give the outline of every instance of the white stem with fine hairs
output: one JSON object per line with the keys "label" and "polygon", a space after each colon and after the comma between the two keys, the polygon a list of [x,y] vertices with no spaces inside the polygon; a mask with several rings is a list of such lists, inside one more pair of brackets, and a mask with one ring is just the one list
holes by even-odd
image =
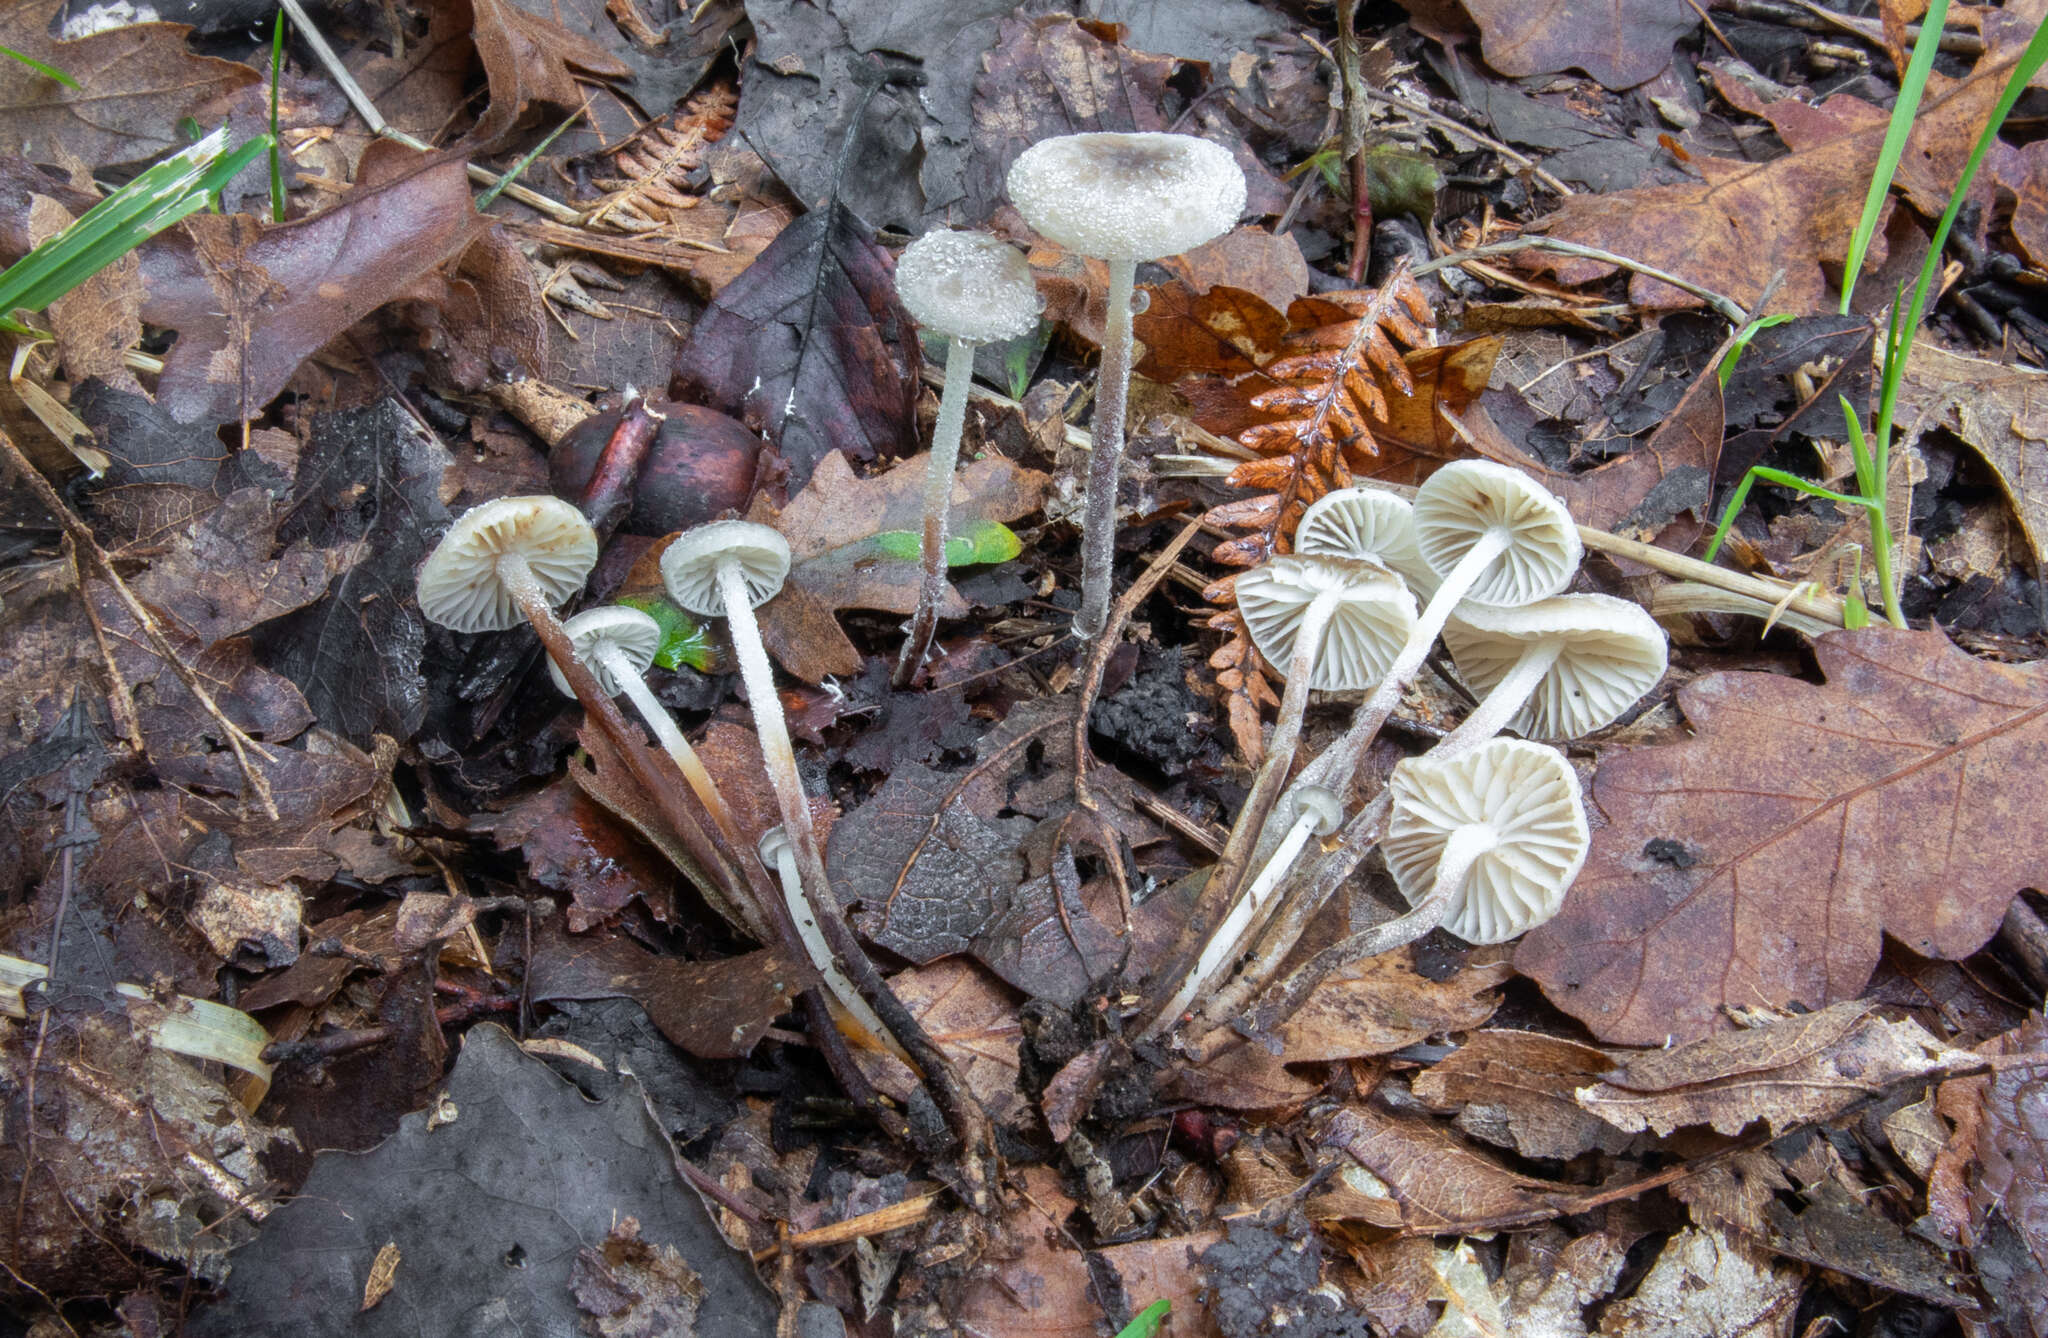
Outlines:
{"label": "white stem with fine hairs", "polygon": [[823,915],[836,911],[801,780],[748,588],[737,561],[725,560],[718,563],[717,576],[734,649],[764,755],[764,762],[785,828],[795,852],[801,883]]}
{"label": "white stem with fine hairs", "polygon": [[1430,754],[1433,761],[1449,761],[1468,754],[1499,734],[1541,683],[1565,648],[1563,638],[1546,637],[1528,645],[1507,673],[1460,725],[1436,744]]}
{"label": "white stem with fine hairs", "polygon": [[928,462],[924,494],[922,545],[922,580],[917,607],[892,680],[898,689],[908,686],[928,653],[947,586],[945,549],[948,536],[951,498],[973,371],[974,344],[956,336],[949,339],[941,400]]}
{"label": "white stem with fine hairs", "polygon": [[917,1067],[840,968],[833,955],[802,888],[792,843],[785,839],[776,848],[775,866],[789,914],[812,964],[821,974],[829,1001],[878,1044],[884,1045],[913,1068]]}
{"label": "white stem with fine hairs", "polygon": [[1081,607],[1072,626],[1075,636],[1085,639],[1099,635],[1106,625],[1111,598],[1117,493],[1125,441],[1124,428],[1133,351],[1132,313],[1136,260],[1110,258],[1105,325],[1092,425],[1092,435],[1083,527],[1083,582]]}
{"label": "white stem with fine hairs", "polygon": [[[548,600],[524,555],[517,552],[507,552],[498,556],[495,563],[497,577],[511,595],[515,604],[530,622],[550,624],[558,630],[562,629],[560,618]],[[563,639],[567,639],[566,631],[562,631]]]}
{"label": "white stem with fine hairs", "polygon": [[710,774],[671,716],[647,686],[633,662],[612,641],[600,639],[593,655],[626,696],[730,843],[737,847],[740,843],[737,824]]}
{"label": "white stem with fine hairs", "polygon": [[1176,991],[1141,1034],[1143,1039],[1152,1039],[1177,1023],[1203,986],[1219,974],[1230,960],[1238,955],[1259,914],[1313,832],[1317,817],[1305,807],[1288,828],[1274,856],[1231,908]]}
{"label": "white stem with fine hairs", "polygon": [[1461,825],[1452,831],[1441,852],[1430,892],[1423,903],[1446,908],[1450,899],[1469,874],[1478,859],[1498,847],[1501,837],[1492,825],[1481,822]]}

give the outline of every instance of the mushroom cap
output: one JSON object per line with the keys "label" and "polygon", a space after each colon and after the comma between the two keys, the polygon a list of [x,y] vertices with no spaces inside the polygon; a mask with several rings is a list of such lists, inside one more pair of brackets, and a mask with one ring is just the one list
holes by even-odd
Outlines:
{"label": "mushroom cap", "polygon": [[1563,503],[1524,472],[1490,461],[1462,460],[1441,467],[1418,490],[1413,509],[1417,545],[1424,559],[1441,575],[1447,575],[1488,530],[1505,529],[1510,541],[1507,551],[1493,561],[1466,596],[1473,603],[1501,606],[1524,604],[1562,592],[1577,569],[1583,552],[1576,525]]}
{"label": "mushroom cap", "polygon": [[1440,577],[1422,558],[1415,541],[1412,509],[1408,501],[1382,490],[1362,487],[1333,490],[1307,507],[1298,522],[1293,542],[1296,553],[1372,558],[1402,575],[1419,599],[1426,600],[1440,584]]}
{"label": "mushroom cap", "polygon": [[662,554],[659,565],[670,596],[685,609],[702,615],[726,616],[718,575],[722,563],[737,562],[753,607],[764,603],[780,590],[792,563],[788,542],[774,529],[752,522],[729,520],[710,523],[677,536]]}
{"label": "mushroom cap", "polygon": [[1043,303],[1023,253],[990,234],[970,231],[934,231],[913,240],[897,259],[896,287],[904,306],[922,327],[952,338],[978,343],[1015,338],[1035,330]]}
{"label": "mushroom cap", "polygon": [[560,605],[581,589],[598,558],[598,542],[592,526],[574,505],[549,495],[500,498],[473,508],[456,520],[419,570],[415,599],[427,619],[462,633],[504,630],[519,625],[524,619],[499,569],[499,559],[515,554],[523,558],[550,606]]}
{"label": "mushroom cap", "polygon": [[1284,676],[1296,636],[1310,603],[1327,591],[1343,592],[1324,635],[1324,644],[1311,673],[1310,689],[1325,691],[1351,691],[1372,687],[1383,678],[1412,630],[1416,617],[1415,601],[1397,574],[1373,560],[1329,555],[1280,555],[1238,577],[1235,588],[1239,611],[1260,654]]}
{"label": "mushroom cap", "polygon": [[757,852],[764,865],[774,870],[783,856],[793,850],[793,845],[788,836],[785,827],[777,825],[763,832],[757,843]]}
{"label": "mushroom cap", "polygon": [[1597,594],[1566,594],[1515,608],[1461,607],[1447,622],[1443,636],[1461,675],[1483,696],[1490,693],[1532,643],[1556,639],[1563,644],[1548,674],[1506,726],[1529,738],[1573,739],[1610,724],[1661,680],[1668,664],[1668,643],[1662,629],[1648,613],[1630,601]]}
{"label": "mushroom cap", "polygon": [[1025,150],[1010,167],[1006,189],[1031,228],[1066,249],[1088,257],[1140,261],[1180,254],[1224,234],[1235,225],[1247,201],[1244,175],[1227,149],[1196,136],[1156,133],[1085,133],[1044,139]]}
{"label": "mushroom cap", "polygon": [[1311,834],[1320,837],[1328,837],[1342,825],[1344,816],[1342,800],[1335,792],[1325,787],[1312,785],[1296,786],[1293,801],[1296,821],[1306,816],[1309,820]]}
{"label": "mushroom cap", "polygon": [[1441,763],[1426,756],[1401,762],[1389,782],[1392,805],[1382,849],[1390,872],[1412,905],[1432,889],[1440,855],[1456,830],[1476,824],[1489,828],[1497,843],[1473,862],[1442,923],[1452,933],[1472,944],[1502,943],[1554,916],[1586,856],[1591,841],[1577,777],[1562,755],[1554,749],[1520,740],[1497,738],[1456,759]]}
{"label": "mushroom cap", "polygon": [[[652,663],[662,641],[660,624],[646,613],[620,604],[590,609],[563,623],[577,659],[586,665],[606,695],[616,696],[623,688],[610,667],[597,658],[599,643],[609,642],[625,655],[634,673],[643,673]],[[547,662],[553,683],[564,695],[573,696],[574,691],[560,668],[551,659]]]}

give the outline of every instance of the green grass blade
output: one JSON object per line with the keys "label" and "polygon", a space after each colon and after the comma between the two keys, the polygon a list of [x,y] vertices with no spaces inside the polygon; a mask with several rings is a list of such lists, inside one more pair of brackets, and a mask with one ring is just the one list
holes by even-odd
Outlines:
{"label": "green grass blade", "polygon": [[1877,422],[1873,436],[1876,444],[1874,454],[1880,463],[1886,461],[1898,389],[1911,344],[1915,336],[1944,253],[1946,241],[1980,165],[2019,97],[2048,59],[2048,23],[2036,29],[2009,76],[2003,91],[1974,147],[1936,229],[1926,258],[1914,287],[1910,310],[1901,326],[1897,352],[1886,360]]}
{"label": "green grass blade", "polygon": [[1854,288],[1924,94],[1925,87],[1938,50],[1949,0],[1933,0],[1922,20],[1922,29],[1901,84],[1845,263],[1840,312],[1848,314]]}
{"label": "green grass blade", "polygon": [[225,126],[185,150],[158,163],[96,205],[56,237],[50,238],[0,275],[0,315],[23,309],[38,312],[155,234],[205,207],[210,197],[267,148],[271,137],[262,134],[230,153],[223,154]]}
{"label": "green grass blade", "polygon": [[1117,1338],[1150,1338],[1157,1332],[1170,1312],[1171,1302],[1162,1298],[1148,1306],[1119,1331]]}
{"label": "green grass blade", "polygon": [[1746,472],[1729,501],[1714,534],[1703,555],[1703,560],[1709,562],[1713,561],[1747,498],[1756,478],[1755,469]]}
{"label": "green grass blade", "polygon": [[285,30],[285,13],[281,7],[275,16],[270,73],[270,128],[271,144],[268,151],[270,180],[270,193],[273,221],[283,223],[286,218],[286,198],[283,179],[279,111],[283,39]]}
{"label": "green grass blade", "polygon": [[1794,320],[1795,316],[1789,312],[1770,315],[1751,320],[1733,339],[1717,370],[1718,384],[1725,390],[1740,357],[1748,348],[1755,336],[1765,329]]}
{"label": "green grass blade", "polygon": [[63,71],[25,54],[0,45],[0,56],[10,58],[71,89],[78,90],[80,86],[75,79]]}
{"label": "green grass blade", "polygon": [[485,211],[506,188],[513,184],[527,170],[530,165],[554,143],[556,139],[582,116],[584,109],[580,108],[559,125],[476,200],[475,207],[479,213]]}

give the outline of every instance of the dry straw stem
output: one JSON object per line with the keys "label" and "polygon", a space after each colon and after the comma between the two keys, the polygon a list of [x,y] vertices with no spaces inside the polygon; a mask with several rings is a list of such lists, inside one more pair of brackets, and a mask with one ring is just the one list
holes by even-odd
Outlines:
{"label": "dry straw stem", "polygon": [[252,794],[272,821],[280,817],[269,783],[249,758],[250,751],[267,761],[272,756],[223,713],[189,666],[182,661],[159,625],[117,573],[89,527],[74,512],[5,432],[0,430],[0,452],[71,541],[75,553],[109,585],[158,655],[218,726]]}

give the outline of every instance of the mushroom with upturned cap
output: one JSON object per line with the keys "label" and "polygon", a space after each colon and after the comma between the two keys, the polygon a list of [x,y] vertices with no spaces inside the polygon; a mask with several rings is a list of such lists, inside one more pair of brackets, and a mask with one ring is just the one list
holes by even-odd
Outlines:
{"label": "mushroom with upturned cap", "polygon": [[1484,696],[1479,706],[1431,752],[1439,760],[1459,756],[1508,727],[1529,738],[1566,739],[1579,737],[1611,723],[1661,680],[1668,663],[1668,643],[1662,630],[1650,615],[1632,602],[1598,594],[1566,594],[1511,609],[1467,604],[1447,622],[1443,637],[1462,676]]}
{"label": "mushroom with upturned cap", "polygon": [[[642,679],[660,649],[662,635],[659,623],[646,613],[621,605],[590,609],[568,620],[563,627],[577,656],[608,695],[626,695],[731,845],[741,847],[738,827],[715,782],[675,722]],[[565,696],[576,695],[561,669],[550,661],[549,668],[553,682]]]}
{"label": "mushroom with upturned cap", "polygon": [[508,630],[523,620],[560,625],[553,610],[580,590],[599,556],[595,532],[577,508],[550,495],[501,498],[470,509],[452,525],[420,569],[415,595],[422,614],[431,621],[463,633]]}
{"label": "mushroom with upturned cap", "polygon": [[1307,507],[1297,523],[1292,543],[1296,553],[1372,558],[1400,574],[1420,600],[1427,601],[1439,586],[1440,578],[1424,559],[1416,545],[1412,509],[1406,500],[1379,489],[1361,487],[1333,490]]}
{"label": "mushroom with upturned cap", "polygon": [[1099,634],[1106,624],[1110,597],[1116,493],[1124,442],[1123,427],[1132,357],[1131,307],[1137,263],[1181,253],[1221,235],[1234,226],[1246,203],[1246,179],[1230,153],[1220,146],[1190,135],[1091,133],[1048,138],[1029,147],[1009,168],[1007,192],[1032,229],[1072,252],[1108,262],[1107,309],[1095,409],[1083,531],[1083,592],[1073,631],[1084,639]]}
{"label": "mushroom with upturned cap", "polygon": [[1472,944],[1502,943],[1555,916],[1588,851],[1591,840],[1575,772],[1556,749],[1519,740],[1496,738],[1461,756],[1444,761],[1429,755],[1400,763],[1388,784],[1392,807],[1381,848],[1396,883],[1411,905],[1442,904],[1444,928]]}
{"label": "mushroom with upturned cap", "polygon": [[980,232],[944,231],[927,234],[911,243],[897,260],[897,291],[907,311],[922,327],[948,337],[940,406],[927,467],[921,551],[923,575],[919,598],[893,679],[898,688],[907,687],[924,660],[934,633],[946,586],[945,550],[951,497],[973,367],[973,349],[977,344],[1021,336],[1035,329],[1042,303],[1024,255],[1000,239]]}
{"label": "mushroom with upturned cap", "polygon": [[1356,691],[1378,683],[1414,626],[1415,602],[1398,575],[1371,559],[1297,553],[1276,557],[1236,578],[1237,607],[1256,649],[1286,675],[1286,686],[1264,760],[1211,877],[1215,888],[1234,891],[1293,759],[1310,691]]}

